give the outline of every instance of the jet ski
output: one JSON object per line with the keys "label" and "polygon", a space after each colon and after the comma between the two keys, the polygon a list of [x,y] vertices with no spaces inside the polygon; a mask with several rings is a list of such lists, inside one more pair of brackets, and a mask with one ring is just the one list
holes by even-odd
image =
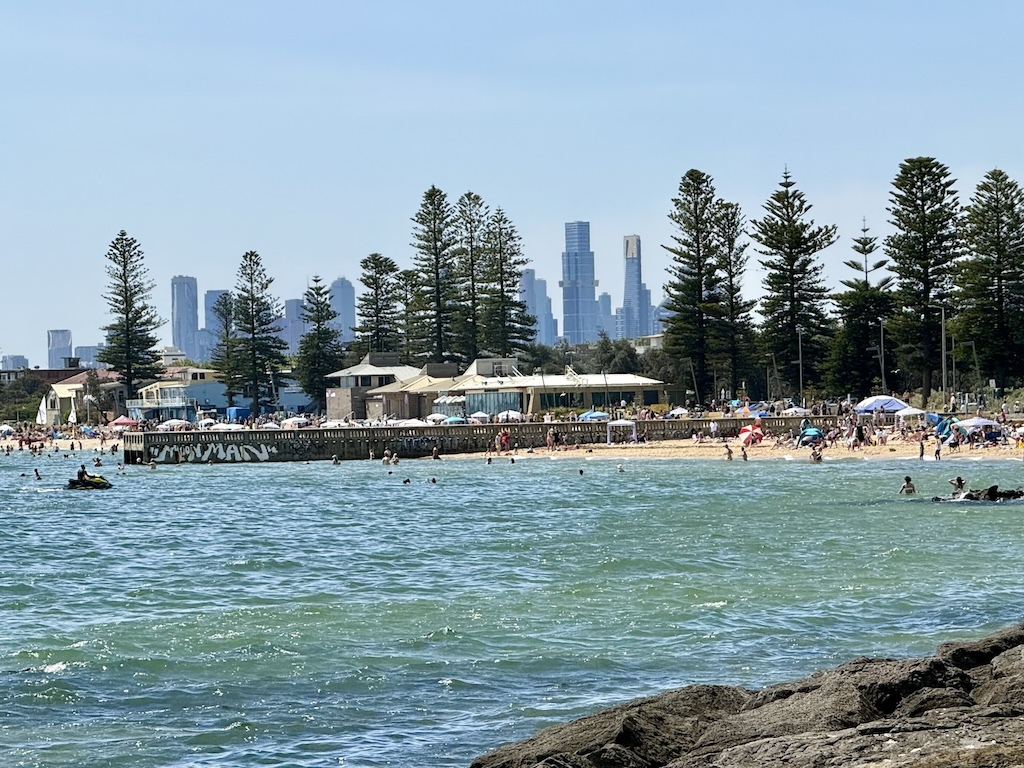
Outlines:
{"label": "jet ski", "polygon": [[66,488],[68,490],[104,490],[112,488],[112,484],[101,475],[95,475],[91,474],[82,479],[77,478],[69,479]]}

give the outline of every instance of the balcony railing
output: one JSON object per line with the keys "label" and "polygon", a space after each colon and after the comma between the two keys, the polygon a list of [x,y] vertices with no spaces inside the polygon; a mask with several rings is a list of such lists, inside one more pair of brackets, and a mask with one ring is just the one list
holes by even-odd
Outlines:
{"label": "balcony railing", "polygon": [[195,404],[195,400],[183,397],[165,397],[157,399],[156,398],[146,399],[129,399],[126,403],[126,408],[137,408],[141,409],[160,408],[186,407]]}

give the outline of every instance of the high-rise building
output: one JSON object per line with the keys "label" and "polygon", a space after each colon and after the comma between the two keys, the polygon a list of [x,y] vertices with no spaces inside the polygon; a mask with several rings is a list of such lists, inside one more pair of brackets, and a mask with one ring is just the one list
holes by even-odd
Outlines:
{"label": "high-rise building", "polygon": [[52,369],[62,369],[65,365],[65,358],[72,358],[72,335],[70,330],[65,329],[47,330],[48,344],[47,368]]}
{"label": "high-rise building", "polygon": [[354,285],[344,277],[340,277],[331,283],[330,288],[331,297],[330,302],[331,308],[339,315],[332,324],[340,332],[340,340],[345,343],[354,340],[355,336],[353,329],[356,325],[356,302]]}
{"label": "high-rise building", "polygon": [[565,223],[565,250],[562,254],[562,278],[559,284],[562,289],[563,307],[563,334],[570,345],[589,343],[597,339],[597,319],[598,307],[594,292],[598,282],[595,278],[594,254],[590,249],[590,222],[577,221]]}
{"label": "high-rise building", "polygon": [[641,241],[639,235],[624,236],[624,282],[623,303],[621,311],[618,332],[620,338],[631,339],[651,334],[650,311],[650,294],[642,280]]}
{"label": "high-rise building", "polygon": [[74,349],[74,355],[79,361],[80,366],[84,368],[106,368],[106,364],[99,362],[98,358],[99,352],[105,348],[104,344],[87,346],[76,346]]}
{"label": "high-rise building", "polygon": [[552,302],[547,293],[547,281],[536,277],[536,270],[528,268],[522,271],[519,286],[519,296],[526,306],[527,313],[535,318],[536,343],[550,346],[554,345],[557,339],[557,322],[553,316],[552,309]]}
{"label": "high-rise building", "polygon": [[602,331],[611,338],[615,338],[616,333],[615,320],[615,316],[612,310],[612,302],[610,294],[603,292],[597,298],[598,309],[597,316],[597,330],[599,335]]}
{"label": "high-rise building", "polygon": [[212,333],[216,333],[220,327],[220,323],[213,312],[213,307],[222,295],[229,293],[229,290],[220,289],[215,290],[207,290],[204,294],[204,328]]}
{"label": "high-rise building", "polygon": [[278,335],[288,344],[285,354],[292,355],[297,354],[302,337],[306,330],[305,324],[302,319],[303,299],[289,299],[284,301],[284,315],[279,321],[280,332]]}
{"label": "high-rise building", "polygon": [[4,355],[0,360],[0,369],[5,370],[12,370],[29,369],[29,363],[27,357],[22,355]]}
{"label": "high-rise building", "polygon": [[196,278],[188,276],[173,276],[171,283],[171,302],[172,344],[189,359],[198,358],[196,346],[196,334],[198,330],[198,292]]}

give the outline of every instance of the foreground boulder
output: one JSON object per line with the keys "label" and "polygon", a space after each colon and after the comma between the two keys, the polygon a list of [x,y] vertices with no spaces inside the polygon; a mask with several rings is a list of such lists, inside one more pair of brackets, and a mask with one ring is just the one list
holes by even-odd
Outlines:
{"label": "foreground boulder", "polygon": [[1007,768],[1024,765],[1024,623],[976,642],[943,644],[933,657],[905,660],[863,658],[800,680],[752,691],[737,687],[696,685],[637,700],[565,724],[547,728],[528,740],[502,747],[473,761],[473,768],[782,768],[823,768],[835,766],[870,766],[874,768]]}

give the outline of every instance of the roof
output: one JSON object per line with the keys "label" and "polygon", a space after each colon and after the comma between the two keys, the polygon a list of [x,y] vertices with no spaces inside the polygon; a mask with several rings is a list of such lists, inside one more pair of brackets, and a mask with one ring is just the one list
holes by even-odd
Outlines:
{"label": "roof", "polygon": [[402,381],[398,381],[369,390],[367,395],[375,395],[399,393],[405,392],[421,394],[434,393],[448,390],[463,377],[436,377],[422,374],[416,377]]}
{"label": "roof", "polygon": [[512,390],[533,389],[556,390],[591,389],[613,389],[661,386],[664,382],[634,374],[599,374],[541,375],[489,377],[473,376],[451,387],[449,391],[458,392],[503,389]]}
{"label": "roof", "polygon": [[361,362],[348,368],[328,374],[327,378],[340,378],[352,376],[394,376],[396,380],[401,381],[410,379],[420,375],[420,369],[405,365],[385,366],[379,366],[364,362]]}

